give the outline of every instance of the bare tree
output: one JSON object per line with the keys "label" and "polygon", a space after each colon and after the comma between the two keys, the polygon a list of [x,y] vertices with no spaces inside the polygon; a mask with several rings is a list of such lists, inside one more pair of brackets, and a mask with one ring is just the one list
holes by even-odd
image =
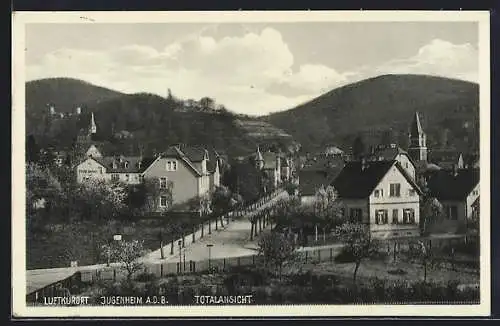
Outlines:
{"label": "bare tree", "polygon": [[123,241],[118,241],[111,244],[104,245],[102,248],[102,254],[109,257],[111,261],[114,261],[120,264],[120,266],[127,274],[127,281],[131,281],[134,274],[144,268],[144,264],[139,259],[149,251],[144,248],[143,241],[136,240],[128,241]]}

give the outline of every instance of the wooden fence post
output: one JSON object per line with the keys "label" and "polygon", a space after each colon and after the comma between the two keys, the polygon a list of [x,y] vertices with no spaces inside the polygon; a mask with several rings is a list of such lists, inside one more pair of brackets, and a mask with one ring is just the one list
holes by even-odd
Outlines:
{"label": "wooden fence post", "polygon": [[209,234],[211,234],[211,220],[207,221],[210,222],[208,224],[209,230]]}
{"label": "wooden fence post", "polygon": [[192,243],[195,243],[195,234],[196,230],[194,226],[193,228],[192,239]]}
{"label": "wooden fence post", "polygon": [[113,269],[113,280],[116,281],[116,269]]}
{"label": "wooden fence post", "polygon": [[202,222],[201,225],[201,238],[205,237],[204,236],[204,222]]}
{"label": "wooden fence post", "polygon": [[239,257],[237,257],[237,266],[240,267],[241,265],[241,258]]}
{"label": "wooden fence post", "polygon": [[164,267],[163,263],[161,264],[160,265],[160,277],[163,277],[164,271]]}

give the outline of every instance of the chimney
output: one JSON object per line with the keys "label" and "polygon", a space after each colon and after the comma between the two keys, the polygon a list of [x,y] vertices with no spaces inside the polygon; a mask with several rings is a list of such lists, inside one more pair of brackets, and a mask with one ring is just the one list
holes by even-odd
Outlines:
{"label": "chimney", "polygon": [[365,171],[367,169],[368,165],[365,157],[364,157],[362,158],[361,159],[361,171]]}

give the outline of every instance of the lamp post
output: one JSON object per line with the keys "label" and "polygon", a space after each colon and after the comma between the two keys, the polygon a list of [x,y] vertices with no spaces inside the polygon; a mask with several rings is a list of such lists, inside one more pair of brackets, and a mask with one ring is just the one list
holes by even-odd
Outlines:
{"label": "lamp post", "polygon": [[210,273],[211,270],[211,249],[213,246],[213,244],[208,244],[206,245],[208,249],[208,267]]}
{"label": "lamp post", "polygon": [[183,270],[182,269],[182,251],[181,253],[182,247],[182,241],[180,240],[178,241],[179,253],[179,271]]}
{"label": "lamp post", "polygon": [[186,248],[184,248],[183,251],[183,270],[185,273],[186,267]]}

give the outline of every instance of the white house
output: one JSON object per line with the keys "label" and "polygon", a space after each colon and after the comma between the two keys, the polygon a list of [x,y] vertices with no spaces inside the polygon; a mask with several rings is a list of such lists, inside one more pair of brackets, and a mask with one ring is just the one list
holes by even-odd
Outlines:
{"label": "white house", "polygon": [[348,162],[332,183],[338,194],[344,208],[344,215],[348,220],[368,225],[372,236],[376,238],[396,238],[420,236],[419,221],[420,216],[419,212],[421,191],[413,179],[397,160],[383,161],[363,161]]}

